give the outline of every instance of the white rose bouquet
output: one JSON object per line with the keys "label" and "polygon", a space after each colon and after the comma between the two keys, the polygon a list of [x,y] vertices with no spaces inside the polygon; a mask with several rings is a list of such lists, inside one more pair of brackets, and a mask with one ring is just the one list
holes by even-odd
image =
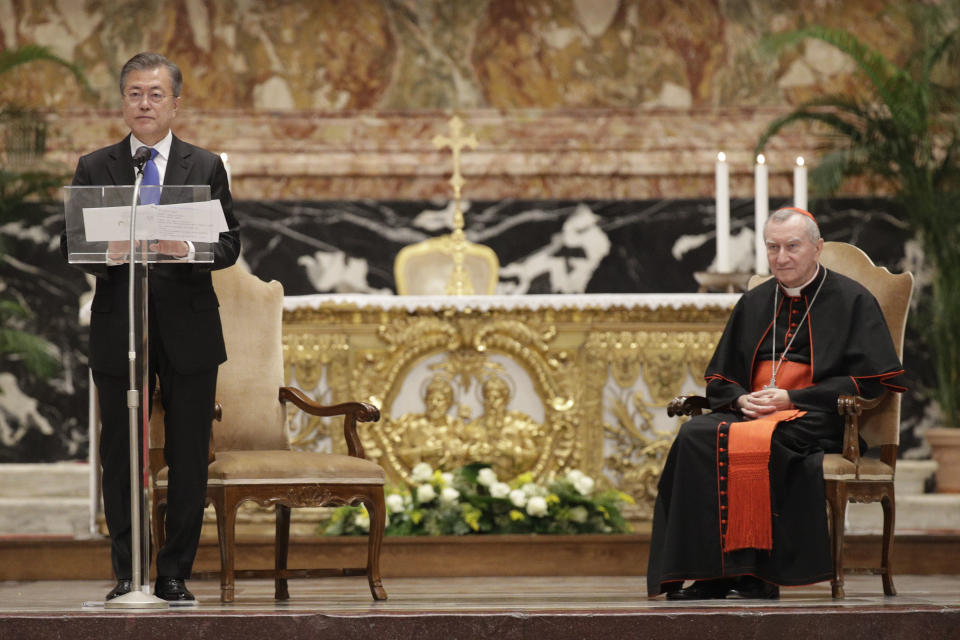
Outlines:
{"label": "white rose bouquet", "polygon": [[[598,533],[623,533],[631,531],[620,510],[623,504],[634,502],[627,494],[613,490],[598,490],[594,479],[576,469],[568,471],[546,484],[537,483],[528,472],[506,482],[502,481],[488,464],[474,463],[452,472],[432,469],[427,463],[419,463],[411,471],[412,487],[388,488],[386,497],[387,535],[459,535],[479,533],[506,534],[531,533],[555,534]],[[361,507],[340,507],[321,530],[326,535],[366,534],[369,529],[369,514]]]}

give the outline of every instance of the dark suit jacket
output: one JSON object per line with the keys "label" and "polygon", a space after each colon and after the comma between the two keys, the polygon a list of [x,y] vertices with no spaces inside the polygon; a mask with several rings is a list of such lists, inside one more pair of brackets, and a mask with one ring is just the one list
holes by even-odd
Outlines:
{"label": "dark suit jacket", "polygon": [[[150,311],[158,334],[151,335],[151,341],[161,340],[176,371],[186,374],[212,369],[226,360],[217,300],[209,271],[230,266],[236,262],[240,250],[239,225],[232,212],[232,201],[225,169],[219,156],[173,137],[164,177],[164,185],[211,185],[211,197],[220,200],[229,230],[220,234],[218,242],[214,246],[214,262],[210,264],[155,264],[150,267],[149,285]],[[98,276],[92,304],[89,365],[94,371],[119,376],[127,375],[128,323],[127,297],[128,291],[128,266],[78,265]],[[73,181],[73,186],[134,184],[135,176],[128,135],[123,141],[81,157]],[[65,232],[61,238],[61,250],[66,255]]]}

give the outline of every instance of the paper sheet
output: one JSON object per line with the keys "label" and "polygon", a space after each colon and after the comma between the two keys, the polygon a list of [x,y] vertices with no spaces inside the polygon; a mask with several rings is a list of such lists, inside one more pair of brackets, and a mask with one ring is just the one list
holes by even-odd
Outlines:
{"label": "paper sheet", "polygon": [[[137,206],[136,240],[173,240],[214,243],[218,241],[220,232],[228,230],[220,201],[216,199],[208,201],[173,204],[145,204]],[[87,242],[129,240],[130,206],[83,208],[85,238]]]}

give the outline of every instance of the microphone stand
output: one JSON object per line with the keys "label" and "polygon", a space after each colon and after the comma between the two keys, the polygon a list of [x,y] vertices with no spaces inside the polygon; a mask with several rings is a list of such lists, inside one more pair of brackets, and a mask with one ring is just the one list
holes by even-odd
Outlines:
{"label": "microphone stand", "polygon": [[[146,469],[140,474],[141,448],[138,444],[144,439],[150,406],[147,396],[149,387],[147,378],[148,338],[147,310],[148,300],[148,266],[146,241],[143,246],[142,257],[144,272],[142,285],[142,311],[141,315],[142,331],[142,406],[143,430],[138,419],[140,400],[136,386],[135,285],[136,253],[136,214],[143,174],[143,163],[137,169],[132,199],[129,235],[128,324],[128,367],[130,388],[127,392],[129,420],[130,486],[131,558],[132,575],[130,592],[124,595],[105,602],[105,608],[126,608],[141,609],[168,608],[168,602],[143,591],[144,578],[149,574],[149,552],[142,554],[144,547],[149,548],[148,544],[141,543],[144,528],[149,532],[149,525],[141,527],[148,514],[141,507],[146,501],[142,499],[147,490]],[[143,452],[143,466],[147,465],[147,456]],[[144,572],[144,555],[147,561]]]}

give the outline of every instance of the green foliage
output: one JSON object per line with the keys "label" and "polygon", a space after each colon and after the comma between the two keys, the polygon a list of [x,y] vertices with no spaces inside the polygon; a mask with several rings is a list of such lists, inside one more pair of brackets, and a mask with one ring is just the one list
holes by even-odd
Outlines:
{"label": "green foliage", "polygon": [[53,346],[45,340],[22,330],[18,325],[24,320],[29,318],[31,314],[19,304],[10,300],[0,300],[0,358],[18,360],[23,362],[29,372],[44,378],[52,376],[59,367],[59,361],[56,356]]}
{"label": "green foliage", "polygon": [[45,61],[54,63],[65,68],[71,73],[78,84],[91,96],[95,93],[82,71],[78,66],[55,55],[49,48],[33,44],[29,44],[17,48],[0,50],[0,76],[15,68],[32,62]]}
{"label": "green foliage", "polygon": [[957,16],[946,13],[945,5],[915,6],[912,2],[906,9],[914,27],[917,49],[898,65],[845,30],[812,26],[768,37],[763,46],[775,52],[810,39],[822,40],[846,54],[857,66],[867,81],[855,96],[829,96],[813,98],[771,123],[755,145],[758,153],[777,132],[799,121],[819,124],[829,150],[809,175],[814,192],[831,193],[849,176],[865,176],[894,193],[904,217],[921,240],[927,257],[935,269],[929,317],[923,326],[937,365],[938,379],[937,397],[943,410],[947,426],[960,427],[960,336],[956,329],[960,324],[960,169],[960,37]]}
{"label": "green foliage", "polygon": [[[627,494],[613,490],[595,492],[593,480],[575,470],[545,486],[533,483],[529,474],[523,474],[509,483],[499,482],[489,465],[481,463],[470,464],[452,473],[443,473],[422,463],[414,468],[415,487],[389,488],[387,494],[387,518],[386,535],[412,536],[486,534],[558,534],[625,533],[631,530],[621,512],[622,505],[633,501]],[[369,530],[369,515],[363,507],[342,507],[335,510],[329,521],[321,528],[324,535],[365,535]]]}
{"label": "green foliage", "polygon": [[[46,378],[55,374],[60,365],[54,346],[42,338],[25,331],[25,323],[31,316],[27,309],[17,301],[0,298],[0,359],[7,361],[21,361],[30,373]],[[9,167],[0,167],[0,225],[22,219],[26,216],[24,204],[31,198],[52,198],[55,192],[70,176],[61,167],[43,166],[38,165],[24,170],[16,170]],[[25,64],[42,61],[52,62],[65,68],[72,74],[78,84],[90,95],[95,94],[79,67],[53,54],[48,48],[36,45],[26,45],[15,49],[0,50],[0,76]],[[22,117],[26,112],[13,105],[0,105],[0,115],[8,119]],[[4,259],[5,249],[0,238],[0,260]]]}
{"label": "green foliage", "polygon": [[59,188],[70,178],[69,174],[58,168],[52,167],[48,169],[29,169],[25,171],[17,171],[0,168],[0,224],[23,218],[23,205],[28,199],[37,197],[51,199]]}

